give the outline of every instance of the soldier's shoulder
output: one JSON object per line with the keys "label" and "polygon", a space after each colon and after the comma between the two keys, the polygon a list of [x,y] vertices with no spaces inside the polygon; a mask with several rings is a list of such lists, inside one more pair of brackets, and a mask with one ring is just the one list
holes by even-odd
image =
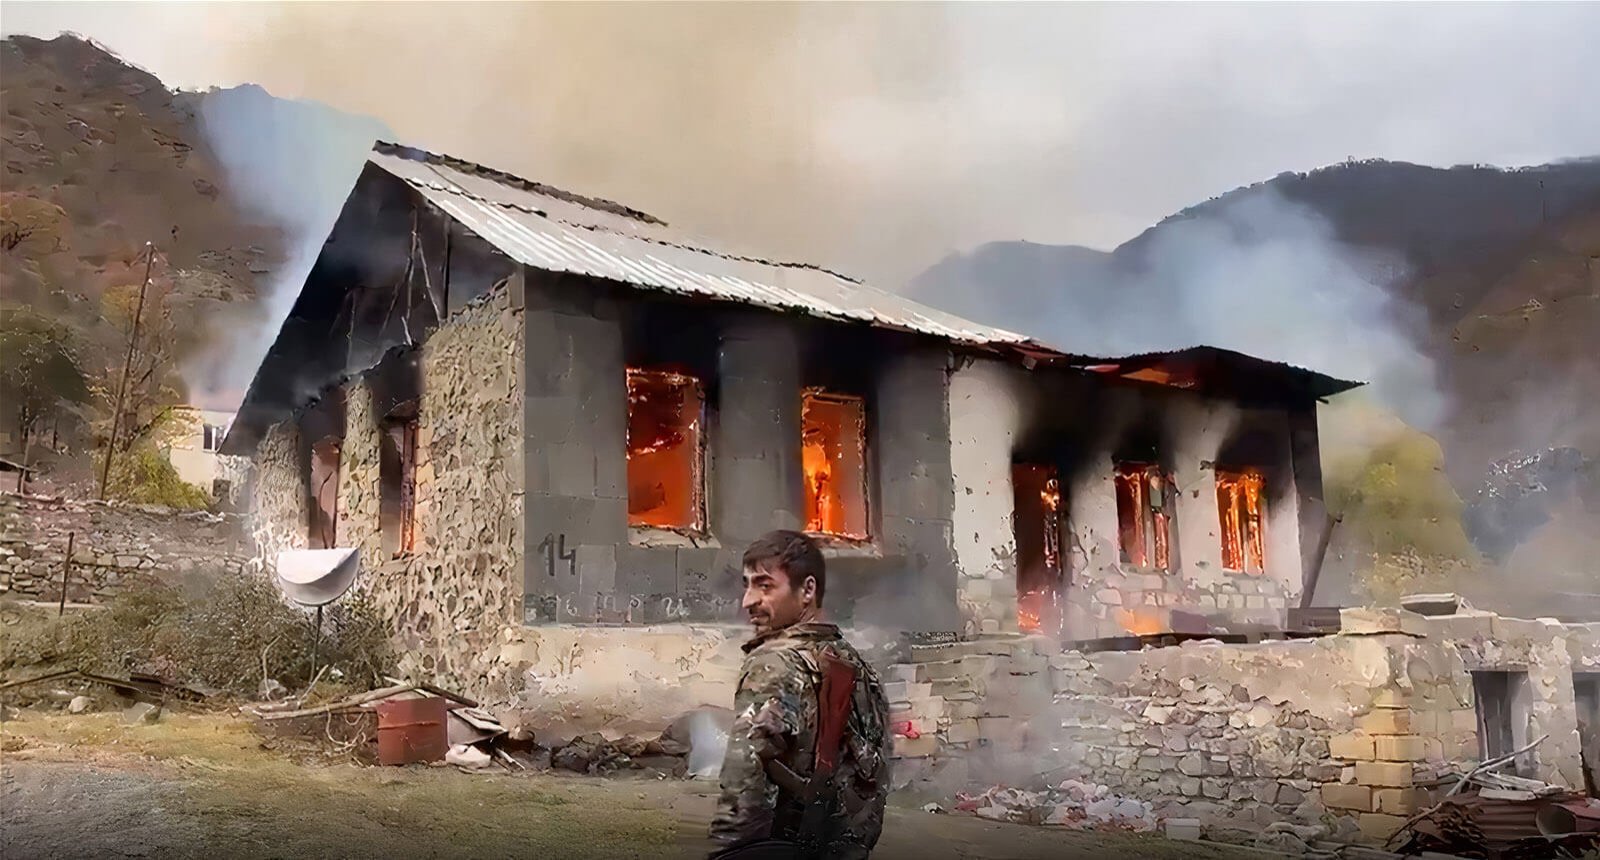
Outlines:
{"label": "soldier's shoulder", "polygon": [[790,640],[774,639],[760,644],[744,656],[741,675],[749,681],[757,683],[805,673],[811,661],[802,646]]}

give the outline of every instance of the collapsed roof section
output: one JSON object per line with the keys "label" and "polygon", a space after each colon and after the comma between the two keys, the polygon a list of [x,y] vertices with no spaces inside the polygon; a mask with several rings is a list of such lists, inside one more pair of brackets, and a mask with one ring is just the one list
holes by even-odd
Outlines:
{"label": "collapsed roof section", "polygon": [[[408,214],[409,231],[389,211],[402,195],[418,199],[514,262],[539,270],[585,276],[634,288],[795,313],[828,320],[912,332],[1038,364],[1071,367],[1133,381],[1204,390],[1228,396],[1277,399],[1326,397],[1359,384],[1213,347],[1111,359],[1069,353],[1020,334],[966,320],[815,265],[774,261],[727,252],[672,228],[655,217],[609,201],[577,195],[454,158],[379,141],[270,351],[259,368],[222,451],[248,455],[269,426],[310,401],[352,369],[347,361],[336,368],[306,355],[306,336],[337,337],[336,325],[349,317],[360,283],[376,280],[357,270],[372,266],[379,250],[405,252],[405,243],[388,234],[409,232],[412,245],[418,243],[416,221]],[[438,310],[456,306],[429,284],[422,305]]]}

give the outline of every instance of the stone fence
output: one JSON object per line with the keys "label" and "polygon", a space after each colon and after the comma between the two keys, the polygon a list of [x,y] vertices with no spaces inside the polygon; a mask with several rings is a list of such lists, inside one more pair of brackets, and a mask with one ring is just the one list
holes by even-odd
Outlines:
{"label": "stone fence", "polygon": [[[56,600],[61,597],[63,576],[67,574],[67,600],[80,603],[104,603],[124,584],[138,575],[171,575],[199,569],[240,569],[251,555],[238,515],[181,512],[161,507],[7,494],[0,494],[0,594],[29,599]],[[67,554],[70,536],[72,548],[70,571]]]}
{"label": "stone fence", "polygon": [[1200,819],[1206,826],[1258,830],[1274,823],[1325,824],[1343,819],[1345,832],[1379,842],[1432,801],[1431,783],[1455,767],[1470,766],[1480,755],[1474,673],[1508,673],[1521,679],[1522,701],[1508,712],[1508,732],[1519,741],[1549,735],[1523,762],[1522,774],[1580,790],[1581,731],[1573,683],[1600,671],[1600,626],[1506,619],[1487,613],[1427,617],[1397,610],[1345,609],[1340,635],[1246,645],[1201,641],[1131,652],[1056,652],[1040,637],[994,637],[912,649],[912,662],[890,667],[885,678],[893,722],[897,721],[895,783],[940,794],[997,783],[1058,782],[1070,778],[1107,784],[1151,802],[1160,817]]}

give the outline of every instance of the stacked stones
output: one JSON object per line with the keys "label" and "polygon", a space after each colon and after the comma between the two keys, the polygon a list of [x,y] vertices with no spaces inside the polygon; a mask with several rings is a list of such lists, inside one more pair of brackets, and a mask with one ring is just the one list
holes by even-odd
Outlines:
{"label": "stacked stones", "polygon": [[1434,802],[1428,793],[1414,786],[1420,779],[1432,777],[1438,770],[1423,763],[1430,759],[1430,746],[1438,747],[1440,740],[1416,734],[1420,724],[1405,695],[1397,690],[1381,691],[1371,711],[1357,719],[1357,730],[1330,738],[1330,755],[1343,764],[1339,782],[1322,786],[1322,801],[1329,809],[1355,812],[1361,832],[1372,839],[1387,839],[1412,815]]}
{"label": "stacked stones", "polygon": [[999,633],[956,643],[910,646],[910,663],[890,665],[885,676],[891,723],[908,723],[917,737],[897,736],[894,741],[897,785],[948,781],[976,748],[993,746],[1012,751],[1025,741],[1026,718],[1049,708],[1048,661],[1038,649],[1046,640]]}
{"label": "stacked stones", "polygon": [[73,602],[104,603],[133,577],[205,569],[240,570],[246,563],[238,517],[179,512],[164,508],[8,495],[0,496],[0,593],[30,599],[59,600],[67,561],[68,536],[72,535],[72,565],[66,596]]}

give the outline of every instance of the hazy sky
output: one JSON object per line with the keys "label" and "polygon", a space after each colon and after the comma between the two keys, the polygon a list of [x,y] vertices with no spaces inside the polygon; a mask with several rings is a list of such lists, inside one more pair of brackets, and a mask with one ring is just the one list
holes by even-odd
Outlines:
{"label": "hazy sky", "polygon": [[1254,5],[860,5],[342,4],[124,4],[5,2],[0,21],[6,33],[80,32],[181,88],[258,82],[279,96],[315,99],[385,121],[405,141],[628,203],[724,243],[830,264],[895,284],[948,253],[999,238],[1113,247],[1176,209],[1251,182],[1354,157],[1380,157],[1440,165],[1474,162],[1513,166],[1599,153],[1600,4]]}

